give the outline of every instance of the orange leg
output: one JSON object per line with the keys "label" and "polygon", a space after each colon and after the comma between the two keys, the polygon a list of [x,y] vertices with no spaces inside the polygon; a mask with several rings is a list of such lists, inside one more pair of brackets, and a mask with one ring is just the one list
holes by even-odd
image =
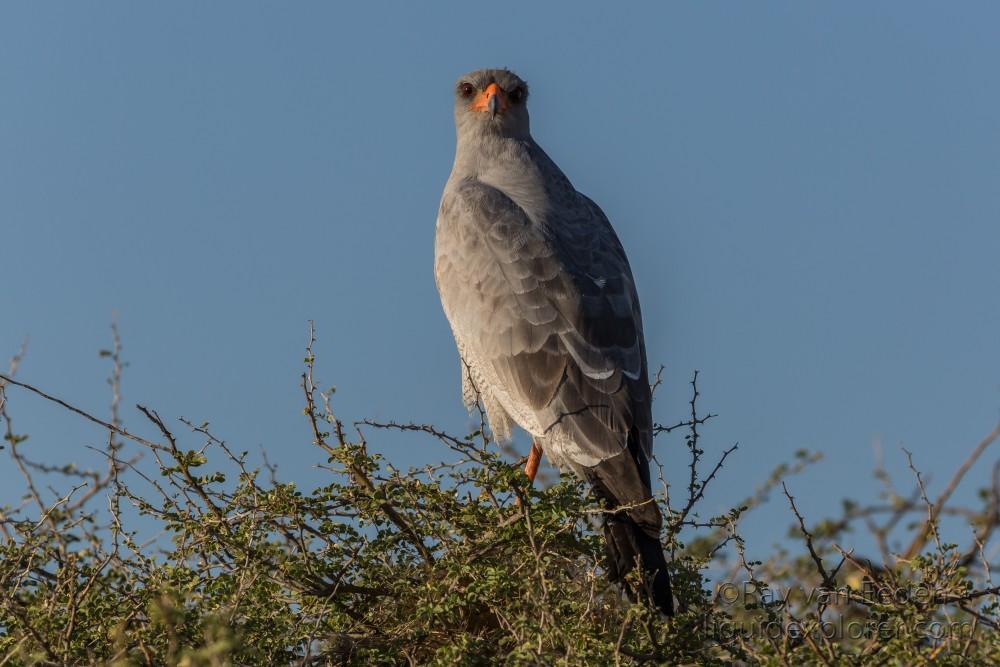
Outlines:
{"label": "orange leg", "polygon": [[536,477],[542,454],[542,449],[533,440],[532,445],[525,468],[525,473],[532,483]]}

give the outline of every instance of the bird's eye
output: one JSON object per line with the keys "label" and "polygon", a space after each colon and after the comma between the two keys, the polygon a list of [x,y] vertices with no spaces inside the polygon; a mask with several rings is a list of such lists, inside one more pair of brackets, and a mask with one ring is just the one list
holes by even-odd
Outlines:
{"label": "bird's eye", "polygon": [[471,83],[465,82],[460,84],[458,89],[460,95],[464,98],[471,98],[475,92],[475,87]]}
{"label": "bird's eye", "polygon": [[523,88],[517,86],[508,96],[509,101],[514,104],[520,104],[524,99],[524,94],[525,92]]}

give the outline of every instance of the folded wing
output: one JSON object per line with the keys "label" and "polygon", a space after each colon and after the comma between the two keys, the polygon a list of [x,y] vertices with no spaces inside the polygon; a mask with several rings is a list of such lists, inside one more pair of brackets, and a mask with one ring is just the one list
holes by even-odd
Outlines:
{"label": "folded wing", "polygon": [[533,412],[545,431],[563,428],[579,449],[579,464],[592,465],[627,450],[630,432],[648,459],[651,433],[650,398],[639,307],[630,267],[614,231],[598,207],[582,195],[558,212],[559,218],[540,223],[532,222],[519,206],[498,189],[471,180],[455,188],[443,198],[438,225],[436,275],[444,306],[457,336],[476,348],[477,357],[491,365],[510,398]]}

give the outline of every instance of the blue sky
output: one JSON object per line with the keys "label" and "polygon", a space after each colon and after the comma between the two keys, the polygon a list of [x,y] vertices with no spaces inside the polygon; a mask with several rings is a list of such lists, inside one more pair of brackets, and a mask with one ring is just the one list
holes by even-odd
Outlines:
{"label": "blue sky", "polygon": [[[800,448],[823,451],[826,460],[789,484],[807,518],[834,511],[841,497],[875,498],[873,442],[881,442],[890,469],[906,482],[902,443],[940,490],[961,458],[994,425],[1000,411],[1000,110],[998,6],[991,3],[628,3],[515,3],[109,3],[6,3],[0,11],[0,351],[11,356],[26,335],[32,342],[19,376],[96,413],[106,413],[108,324],[117,309],[127,361],[124,416],[139,432],[148,430],[131,406],[140,401],[167,415],[211,420],[217,433],[243,449],[264,448],[285,476],[310,487],[324,479],[302,418],[298,381],[309,319],[318,326],[321,382],[338,386],[335,405],[344,418],[397,418],[466,431],[456,352],[432,282],[432,246],[437,203],[454,154],[451,89],[458,74],[483,66],[510,66],[532,84],[532,133],[580,189],[604,207],[629,253],[643,304],[650,360],[668,367],[655,414],[664,423],[683,416],[690,373],[702,370],[703,405],[721,416],[705,430],[709,453],[739,441],[741,448],[706,500],[705,510],[723,510]],[[30,396],[11,391],[10,408],[29,454],[39,460],[94,462],[85,445],[101,443],[100,431]],[[747,522],[752,555],[764,555],[791,519],[780,498]],[[399,466],[438,460],[443,451],[424,439],[372,437]],[[670,479],[683,484],[684,444],[679,438],[657,444]],[[15,469],[0,465],[0,503],[16,503],[21,490]],[[986,478],[995,453],[971,472],[964,499]]]}

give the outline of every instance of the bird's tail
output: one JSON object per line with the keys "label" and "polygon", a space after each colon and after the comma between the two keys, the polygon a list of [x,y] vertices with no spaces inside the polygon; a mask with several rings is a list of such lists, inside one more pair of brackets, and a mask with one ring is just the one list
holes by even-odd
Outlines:
{"label": "bird's tail", "polygon": [[[625,513],[608,514],[604,524],[604,532],[608,563],[608,572],[610,580],[621,585],[632,600],[637,597],[649,600],[661,613],[672,617],[674,609],[670,579],[662,546],[659,540],[650,535]],[[641,567],[643,574],[643,582],[638,591],[625,578],[637,564]]]}

